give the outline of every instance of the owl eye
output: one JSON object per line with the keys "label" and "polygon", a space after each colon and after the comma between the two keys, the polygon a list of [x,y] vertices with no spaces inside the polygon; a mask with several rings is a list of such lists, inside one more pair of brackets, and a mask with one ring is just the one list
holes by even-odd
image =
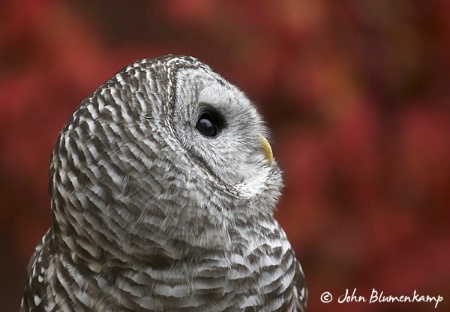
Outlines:
{"label": "owl eye", "polygon": [[214,119],[212,115],[208,112],[203,112],[200,116],[198,120],[196,125],[196,129],[202,134],[205,136],[209,137],[213,137],[217,135],[218,131],[218,129]]}
{"label": "owl eye", "polygon": [[208,111],[203,111],[200,115],[196,124],[196,128],[199,132],[205,136],[210,137],[214,137],[224,128],[225,124],[223,117],[217,112],[212,110],[206,110]]}

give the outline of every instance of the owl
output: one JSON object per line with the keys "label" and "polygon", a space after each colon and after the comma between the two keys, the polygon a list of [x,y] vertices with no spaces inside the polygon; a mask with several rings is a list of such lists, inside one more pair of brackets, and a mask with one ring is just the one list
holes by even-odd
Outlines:
{"label": "owl", "polygon": [[268,132],[257,110],[242,92],[195,58],[170,55],[136,62],[118,73],[82,102],[60,133],[51,157],[49,189],[51,200],[52,224],[33,254],[28,269],[29,277],[20,311],[305,311],[307,294],[303,272],[285,233],[272,215],[282,188],[282,175],[267,140]]}

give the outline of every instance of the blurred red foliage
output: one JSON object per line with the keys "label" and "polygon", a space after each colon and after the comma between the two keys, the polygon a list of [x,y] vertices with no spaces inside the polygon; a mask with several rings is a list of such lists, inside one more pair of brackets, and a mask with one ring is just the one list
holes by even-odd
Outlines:
{"label": "blurred red foliage", "polygon": [[[196,56],[241,88],[256,102],[273,132],[275,154],[285,172],[285,189],[276,216],[285,229],[304,267],[310,291],[309,311],[450,311],[450,2],[441,0],[419,1],[303,0],[224,2],[203,0],[175,1],[51,1],[10,0],[0,3],[0,311],[17,310],[25,280],[26,264],[36,244],[50,224],[49,197],[47,193],[47,173],[50,153],[59,131],[80,102],[105,80],[136,59],[171,53]],[[369,297],[373,288],[394,295],[411,295],[415,289],[421,294],[445,297],[436,310],[433,303],[331,303],[327,305],[319,300],[323,292],[330,291],[335,297],[355,288],[362,295]]]}

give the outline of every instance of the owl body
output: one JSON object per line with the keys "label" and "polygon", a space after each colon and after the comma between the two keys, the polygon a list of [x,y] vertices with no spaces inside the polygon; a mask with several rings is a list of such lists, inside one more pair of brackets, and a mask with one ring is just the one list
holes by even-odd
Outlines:
{"label": "owl body", "polygon": [[49,188],[52,201],[52,226],[30,260],[29,279],[22,302],[22,311],[305,311],[306,294],[303,273],[284,232],[272,216],[282,185],[281,171],[273,159],[266,140],[267,132],[257,111],[243,93],[196,59],[189,57],[166,56],[137,62],[124,69],[98,89],[82,103],[61,132],[52,155]]}

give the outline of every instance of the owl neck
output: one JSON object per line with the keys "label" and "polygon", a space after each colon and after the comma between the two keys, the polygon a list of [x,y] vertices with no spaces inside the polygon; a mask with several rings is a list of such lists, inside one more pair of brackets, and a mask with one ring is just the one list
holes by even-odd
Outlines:
{"label": "owl neck", "polygon": [[[192,263],[201,262],[213,254],[215,258],[228,259],[232,253],[249,253],[243,246],[252,246],[256,247],[264,244],[268,235],[274,232],[277,227],[270,210],[259,210],[248,207],[234,207],[227,212],[217,210],[213,205],[205,207],[192,207],[186,206],[182,214],[168,214],[169,209],[159,210],[162,215],[156,215],[157,207],[147,207],[138,219],[130,219],[125,222],[126,226],[117,225],[118,221],[126,216],[118,215],[117,211],[127,211],[118,206],[111,206],[111,216],[107,218],[94,214],[100,209],[92,208],[78,208],[69,206],[64,209],[53,207],[53,229],[55,246],[62,253],[70,254],[74,262],[90,268],[94,272],[99,272],[103,270],[122,268],[129,268],[131,263],[144,267],[161,268],[173,267],[180,263]],[[57,201],[52,204],[57,205]]]}

